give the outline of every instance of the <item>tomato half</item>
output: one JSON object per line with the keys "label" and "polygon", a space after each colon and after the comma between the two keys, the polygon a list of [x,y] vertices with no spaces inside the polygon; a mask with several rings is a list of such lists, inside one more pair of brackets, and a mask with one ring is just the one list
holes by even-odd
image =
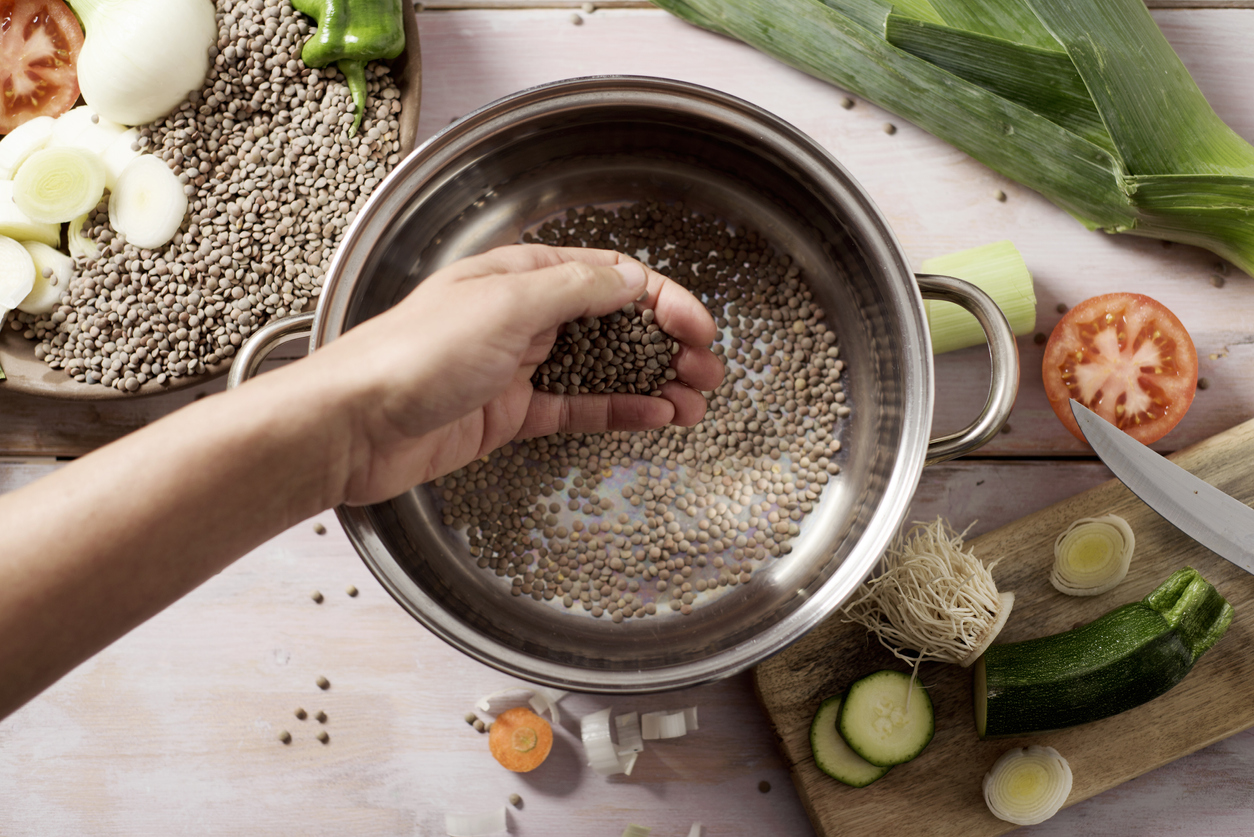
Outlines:
{"label": "tomato half", "polygon": [[1114,293],[1088,299],[1067,312],[1048,339],[1043,361],[1043,379],[1047,397],[1060,420],[1081,442],[1085,439],[1072,414],[1068,401],[1073,398],[1146,445],[1161,438],[1180,421],[1195,397],[1198,363],[1194,343],[1177,317],[1158,301],[1140,294]]}
{"label": "tomato half", "polygon": [[41,115],[57,116],[71,109],[79,95],[76,64],[84,39],[83,31],[74,15],[62,0],[0,0],[0,133],[6,134],[26,121]]}

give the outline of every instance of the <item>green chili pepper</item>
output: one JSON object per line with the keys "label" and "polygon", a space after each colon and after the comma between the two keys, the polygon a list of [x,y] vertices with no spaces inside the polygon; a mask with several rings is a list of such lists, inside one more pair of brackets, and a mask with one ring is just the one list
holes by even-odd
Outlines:
{"label": "green chili pepper", "polygon": [[301,57],[307,67],[322,68],[334,62],[346,79],[354,102],[355,118],[350,134],[354,135],[361,123],[367,98],[364,66],[370,60],[395,58],[405,49],[405,43],[402,0],[291,0],[294,8],[317,21],[317,28],[302,49]]}

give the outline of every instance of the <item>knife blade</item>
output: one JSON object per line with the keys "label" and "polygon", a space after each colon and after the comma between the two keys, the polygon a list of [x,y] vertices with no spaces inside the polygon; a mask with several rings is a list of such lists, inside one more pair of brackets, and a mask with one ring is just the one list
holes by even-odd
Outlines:
{"label": "knife blade", "polygon": [[1086,439],[1103,462],[1132,492],[1152,509],[1187,535],[1247,572],[1254,573],[1254,510],[1153,451],[1073,399],[1071,403],[1072,412]]}

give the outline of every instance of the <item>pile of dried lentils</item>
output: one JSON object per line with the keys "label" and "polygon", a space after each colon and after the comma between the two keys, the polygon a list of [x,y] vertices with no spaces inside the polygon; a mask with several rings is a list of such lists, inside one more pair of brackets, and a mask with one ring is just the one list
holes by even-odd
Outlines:
{"label": "pile of dried lentils", "polygon": [[840,423],[848,417],[838,345],[798,266],[754,230],[729,228],[727,224],[679,205],[643,202],[614,208],[586,207],[545,223],[523,239],[561,246],[600,246],[634,254],[696,293],[714,315],[720,330],[714,349],[727,367],[723,385],[707,395],[711,407],[700,425],[643,432],[550,436],[511,444],[434,483],[445,525],[465,531],[478,567],[510,580],[511,592],[618,622],[671,610],[686,615],[722,590],[751,582],[755,569],[790,551],[806,514],[813,510],[827,481],[839,473]]}
{"label": "pile of dried lentils", "polygon": [[141,128],[140,147],[163,158],[184,183],[189,202],[188,220],[169,246],[155,252],[128,245],[109,227],[106,202],[90,215],[84,232],[100,249],[97,258],[82,260],[62,304],[49,315],[17,315],[12,326],[37,343],[36,356],[80,381],[134,391],[150,379],[160,383],[201,372],[231,357],[246,337],[270,320],[305,310],[318,297],[329,260],[344,231],[376,185],[399,159],[399,89],[380,63],[367,66],[369,101],[359,134],[346,136],[354,118],[348,90],[336,71],[305,68],[299,50],[312,31],[312,22],[292,9],[290,0],[216,0],[219,35],[205,85],[163,120]]}

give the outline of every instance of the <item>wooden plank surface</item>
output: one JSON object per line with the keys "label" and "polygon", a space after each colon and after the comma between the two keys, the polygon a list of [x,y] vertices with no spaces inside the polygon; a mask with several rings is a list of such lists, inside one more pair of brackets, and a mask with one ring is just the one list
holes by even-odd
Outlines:
{"label": "wooden plank surface", "polygon": [[[1238,616],[1222,640],[1196,664],[1187,677],[1166,695],[1114,717],[1057,732],[987,741],[977,739],[972,711],[971,669],[928,663],[919,670],[936,710],[936,736],[921,756],[865,789],[850,789],[823,775],[814,764],[808,741],[809,722],[822,699],[841,692],[857,677],[881,668],[907,669],[859,626],[833,618],[755,670],[755,685],[793,768],[802,797],[820,835],[867,833],[888,822],[894,833],[973,837],[1002,834],[1013,827],[989,814],[979,791],[982,776],[1006,749],[1037,743],[1054,747],[1069,761],[1076,781],[1068,801],[1075,803],[1254,725],[1254,704],[1248,698],[1254,682],[1254,625]],[[1140,599],[1182,566],[1193,566],[1225,596],[1240,615],[1254,606],[1254,577],[1186,537],[1113,480],[971,541],[971,548],[983,561],[1002,560],[993,574],[999,589],[1015,592],[1015,604],[1000,641],[1014,641],[1057,633],[1094,619],[1121,604]],[[1125,518],[1136,534],[1136,552],[1127,579],[1103,596],[1078,598],[1061,595],[1048,582],[1055,538],[1075,519],[1113,513]],[[1175,455],[1177,463],[1247,504],[1254,503],[1254,420]]]}
{"label": "wooden plank surface", "polygon": [[[700,737],[646,753],[632,778],[603,781],[578,765],[575,727],[565,724],[554,772],[528,778],[502,775],[461,717],[474,698],[503,684],[503,677],[447,648],[408,619],[369,577],[330,515],[320,516],[329,534],[317,537],[307,521],[265,545],[0,724],[0,835],[337,834],[442,834],[442,812],[498,805],[513,790],[526,800],[510,817],[510,834],[618,835],[627,821],[656,826],[655,836],[681,835],[699,818],[712,834],[807,834],[811,827],[746,675],[688,693],[659,696],[657,707],[701,704]],[[1158,297],[1179,314],[1197,341],[1208,383],[1185,422],[1157,447],[1169,451],[1226,429],[1254,414],[1254,377],[1248,374],[1254,329],[1254,282],[1235,273],[1215,287],[1215,259],[1201,250],[1086,232],[1057,209],[905,123],[891,138],[881,128],[894,118],[861,101],[849,112],[838,106],[842,93],[733,42],[696,30],[652,8],[576,12],[563,0],[542,3],[484,0],[475,11],[427,11],[420,16],[426,82],[420,140],[482,104],[530,85],[591,73],[637,73],[681,78],[727,91],[774,111],[817,138],[846,165],[887,215],[912,261],[1004,237],[1020,245],[1037,278],[1040,332],[1053,328],[1058,306],[1111,290],[1134,289]],[[1041,346],[1022,339],[1023,387],[1010,427],[977,458],[926,470],[912,509],[919,519],[939,514],[980,534],[1103,481],[1109,474],[1098,464],[1070,459],[1082,452],[1046,407],[1038,376]],[[1254,731],[1246,731],[1085,801],[1024,832],[1039,835],[1247,835],[1254,832]],[[1254,2],[1150,2],[1159,23],[1220,114],[1245,138],[1254,140],[1254,106],[1246,81],[1254,75]],[[87,405],[15,397],[0,391],[0,457],[77,456],[222,386],[219,381],[182,396]],[[969,404],[983,399],[987,365],[977,349],[938,358],[937,433],[965,424]],[[272,738],[294,706],[318,703],[331,713],[331,744],[314,747],[306,729],[287,750]],[[0,491],[53,468],[48,462],[0,460]],[[644,706],[635,699],[570,698],[569,719],[603,705]],[[318,672],[334,681],[326,694],[311,685]],[[328,595],[322,608],[305,597],[314,586]],[[348,582],[363,592],[351,601],[340,592]]]}

